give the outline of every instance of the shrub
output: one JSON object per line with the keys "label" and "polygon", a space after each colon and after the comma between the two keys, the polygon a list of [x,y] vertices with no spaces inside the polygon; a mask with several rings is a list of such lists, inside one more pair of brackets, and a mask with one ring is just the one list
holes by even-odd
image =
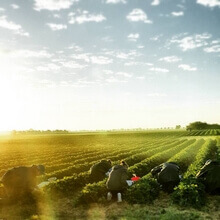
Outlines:
{"label": "shrub", "polygon": [[193,177],[189,176],[188,178],[182,180],[178,186],[174,188],[174,192],[171,194],[171,198],[173,202],[181,206],[199,208],[205,204],[205,186],[197,179]]}
{"label": "shrub", "polygon": [[107,188],[105,182],[107,181],[105,180],[95,183],[89,184],[87,184],[82,190],[78,196],[76,201],[76,205],[84,204],[84,205],[96,202],[102,202],[106,201],[107,192]]}
{"label": "shrub", "polygon": [[73,176],[69,177],[64,177],[63,179],[59,179],[55,181],[44,187],[44,191],[45,191],[48,193],[60,195],[58,194],[69,195],[70,195],[74,193],[77,189],[82,187],[89,183],[89,178],[90,174],[87,172],[83,172],[79,174],[74,174]]}
{"label": "shrub", "polygon": [[135,204],[139,204],[152,203],[152,201],[158,197],[160,189],[159,184],[154,179],[150,178],[143,178],[137,182],[129,188],[128,189],[126,193],[126,201],[127,199],[128,203]]}

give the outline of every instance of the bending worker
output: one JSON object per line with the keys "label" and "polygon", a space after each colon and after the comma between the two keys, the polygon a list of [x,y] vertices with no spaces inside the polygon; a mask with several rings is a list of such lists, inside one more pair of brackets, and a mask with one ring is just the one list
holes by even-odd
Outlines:
{"label": "bending worker", "polygon": [[121,165],[115,165],[110,173],[109,177],[106,184],[107,184],[107,190],[108,188],[110,192],[108,192],[107,199],[110,200],[111,200],[112,196],[116,196],[117,194],[118,202],[122,202],[121,195],[128,186],[127,182],[128,176],[129,178],[128,171],[127,172],[128,167],[127,163],[125,161],[121,161],[120,164]]}
{"label": "bending worker", "polygon": [[214,160],[207,160],[205,164],[197,174],[196,176],[197,178],[202,180],[203,184],[205,185],[205,188],[208,193],[215,194],[220,194],[220,161]]}
{"label": "bending worker", "polygon": [[91,175],[90,173],[91,181],[93,182],[97,182],[102,180],[106,177],[108,176],[109,172],[110,171],[112,166],[111,164],[111,160],[101,160],[101,161],[93,165],[90,169]]}
{"label": "bending worker", "polygon": [[174,188],[180,181],[179,171],[179,167],[176,163],[172,162],[167,162],[157,166],[151,170],[151,174],[156,178],[158,183],[163,186],[162,187],[163,191],[170,193],[172,192]]}
{"label": "bending worker", "polygon": [[16,167],[9,170],[4,174],[1,180],[4,186],[6,193],[9,198],[20,197],[32,192],[33,190],[37,188],[37,176],[40,175],[44,174],[46,168],[42,165],[34,165],[30,167],[20,166],[22,167]]}

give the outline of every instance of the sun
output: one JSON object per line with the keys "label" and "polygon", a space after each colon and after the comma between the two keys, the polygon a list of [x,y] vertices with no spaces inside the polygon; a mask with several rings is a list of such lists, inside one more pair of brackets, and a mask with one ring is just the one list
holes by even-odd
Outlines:
{"label": "sun", "polygon": [[17,123],[18,118],[20,111],[20,107],[23,103],[22,102],[18,97],[19,91],[22,86],[22,82],[17,83],[19,82],[16,80],[16,76],[20,73],[16,70],[18,70],[18,66],[9,61],[2,59],[0,61],[0,107],[0,131],[2,131],[13,130]]}

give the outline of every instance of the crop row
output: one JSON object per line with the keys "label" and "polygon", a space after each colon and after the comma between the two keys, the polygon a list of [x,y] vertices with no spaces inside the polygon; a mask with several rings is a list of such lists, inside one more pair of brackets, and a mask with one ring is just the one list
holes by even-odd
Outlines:
{"label": "crop row", "polygon": [[[79,175],[75,174],[69,177],[65,177],[50,184],[47,188],[48,191],[60,191],[66,193],[71,192],[68,190],[73,190],[86,185],[88,182],[89,184],[89,172],[85,171],[87,172],[80,173]],[[159,152],[166,149],[177,145],[186,141],[187,140],[178,140],[174,141],[169,141],[161,143],[160,144],[155,146],[150,149],[147,148],[146,150],[141,153],[135,154],[129,157],[125,158],[124,158],[128,163],[129,165],[133,165],[138,162],[139,162],[144,159],[145,159],[154,153]]]}
{"label": "crop row", "polygon": [[216,158],[217,155],[216,154],[217,150],[216,141],[211,139],[207,139],[205,143],[201,148],[196,156],[196,157],[195,161],[191,164],[190,165],[187,171],[184,175],[184,177],[187,177],[191,175],[195,176],[199,169],[203,166],[206,161],[206,160]]}
{"label": "crop row", "polygon": [[187,135],[192,136],[215,136],[220,135],[220,129],[209,129],[207,130],[198,130],[192,131],[187,133]]}
{"label": "crop row", "polygon": [[130,172],[133,173],[137,174],[139,176],[143,176],[147,174],[153,167],[158,165],[161,163],[166,162],[169,158],[177,153],[183,149],[194,143],[197,140],[193,139],[185,142],[183,139],[183,143],[177,144],[179,145],[164,146],[165,147],[160,150],[164,150],[164,151],[156,153],[155,154],[139,163],[138,163],[131,167],[129,169]]}
{"label": "crop row", "polygon": [[54,176],[58,178],[62,178],[66,176],[70,176],[74,174],[72,173],[78,173],[87,171],[93,164],[97,162],[101,159],[106,158],[106,157],[111,159],[113,162],[116,161],[123,159],[124,159],[133,155],[138,152],[141,152],[155,148],[156,143],[157,144],[159,144],[163,145],[165,141],[163,140],[157,140],[157,143],[153,142],[154,143],[145,143],[147,144],[142,146],[144,147],[136,146],[137,147],[131,146],[125,148],[127,149],[119,149],[115,151],[111,151],[111,149],[108,149],[108,154],[105,152],[104,154],[96,155],[96,156],[89,159],[90,158],[85,157],[84,162],[82,160],[80,164],[73,165],[66,168],[51,172],[46,175],[46,178],[54,177]]}
{"label": "crop row", "polygon": [[[188,166],[190,165],[190,166],[186,174],[195,174],[201,167],[208,158],[215,158],[215,154],[217,149],[216,145],[216,141],[210,140],[205,141],[202,139],[195,142],[189,141],[188,142],[189,146],[185,148],[184,148],[182,144],[183,149],[177,154],[170,158],[169,161],[174,161],[178,163],[179,164],[184,164],[185,162],[186,157],[186,153],[191,154],[195,148],[198,153],[193,153],[193,156],[190,155],[190,161],[188,161]],[[82,203],[97,202],[101,200],[99,199],[103,199],[105,198],[101,195],[106,195],[107,189],[106,191],[105,181],[99,181],[101,182],[91,184],[87,184],[82,190],[79,195],[79,201],[84,202]],[[157,165],[163,162],[164,162],[162,158],[160,157],[160,153],[153,156],[155,160],[155,161],[159,162]],[[142,179],[146,179],[150,177],[149,173],[142,177]],[[193,159],[196,156],[196,160],[191,165],[190,164]],[[141,185],[135,185],[136,189],[136,193],[138,191],[137,187],[141,187]],[[153,168],[154,165],[156,165],[151,163],[149,168]],[[139,188],[139,191],[143,192]],[[182,155],[183,157],[180,156]]]}

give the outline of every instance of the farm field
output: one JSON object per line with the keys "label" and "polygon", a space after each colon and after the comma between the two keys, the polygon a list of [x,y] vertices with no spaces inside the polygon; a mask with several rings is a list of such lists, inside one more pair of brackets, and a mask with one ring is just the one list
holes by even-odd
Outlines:
{"label": "farm field", "polygon": [[[179,207],[171,203],[170,196],[162,192],[152,205],[130,205],[125,201],[120,205],[115,203],[107,204],[105,203],[106,192],[102,190],[105,185],[105,180],[98,183],[90,184],[89,175],[89,168],[95,163],[102,159],[111,159],[115,165],[121,160],[126,160],[129,166],[129,172],[145,178],[153,167],[167,161],[177,162],[180,167],[182,176],[186,177],[190,175],[195,175],[207,159],[215,159],[219,157],[220,141],[220,131],[214,130],[197,131],[169,130],[165,131],[161,130],[126,132],[81,133],[70,134],[19,134],[11,136],[2,136],[0,139],[0,153],[1,157],[0,166],[0,174],[1,176],[10,168],[23,165],[28,166],[35,164],[43,164],[46,168],[46,172],[45,176],[39,178],[39,182],[43,181],[55,176],[57,180],[51,183],[43,189],[37,203],[33,202],[25,205],[18,204],[2,206],[0,210],[0,218],[11,219],[125,219],[182,219],[184,215],[184,219],[220,219],[219,196],[208,196],[206,206],[200,210],[188,208]],[[77,196],[82,194],[86,198],[84,206],[76,205],[75,201]],[[97,192],[90,192],[89,189],[96,187]]]}

